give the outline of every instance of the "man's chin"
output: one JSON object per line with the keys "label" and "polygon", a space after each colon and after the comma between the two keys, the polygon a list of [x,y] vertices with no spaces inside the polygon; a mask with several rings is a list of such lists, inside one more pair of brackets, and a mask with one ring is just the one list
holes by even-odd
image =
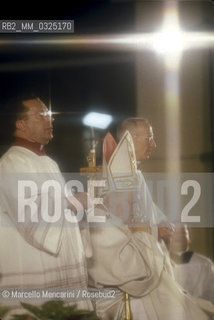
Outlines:
{"label": "man's chin", "polygon": [[47,145],[53,138],[53,135],[49,137],[46,137],[48,138],[44,140],[43,145]]}

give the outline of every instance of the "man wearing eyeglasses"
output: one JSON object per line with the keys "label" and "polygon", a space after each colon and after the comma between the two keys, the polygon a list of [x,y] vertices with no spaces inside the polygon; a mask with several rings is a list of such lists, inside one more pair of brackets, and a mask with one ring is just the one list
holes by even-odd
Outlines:
{"label": "man wearing eyeglasses", "polygon": [[156,143],[154,139],[153,131],[152,127],[149,122],[145,119],[141,118],[128,118],[122,122],[118,129],[117,136],[119,141],[126,130],[128,130],[132,136],[133,141],[135,148],[136,161],[148,160],[150,157],[152,152],[156,147]]}
{"label": "man wearing eyeglasses", "polygon": [[172,235],[173,227],[167,223],[160,225],[161,220],[166,219],[163,214],[154,203],[142,173],[137,168],[137,162],[149,159],[152,151],[156,146],[153,135],[152,128],[148,121],[140,118],[132,118],[124,121],[118,131],[118,145],[109,132],[104,139],[103,150],[106,183],[107,187],[103,189],[104,207],[97,209],[96,214],[106,216],[106,225],[99,225],[91,230],[91,240],[93,252],[91,262],[88,266],[91,285],[97,287],[113,287],[119,289],[115,300],[97,300],[95,304],[96,312],[101,319],[166,320],[173,320],[208,319],[207,315],[197,306],[190,296],[185,294],[182,289],[175,281],[168,253],[162,239],[167,239]]}
{"label": "man wearing eyeglasses", "polygon": [[[51,113],[43,102],[37,97],[30,95],[10,101],[7,111],[10,117],[14,139],[12,145],[0,160],[0,239],[0,288],[16,288],[25,290],[51,288],[55,290],[64,288],[71,289],[87,288],[87,277],[85,255],[78,225],[74,223],[69,225],[64,216],[64,212],[68,205],[64,190],[64,179],[56,162],[46,155],[44,148],[53,137],[53,118]],[[51,187],[44,192],[41,186],[54,180],[60,188],[58,192]],[[91,302],[86,301],[75,301],[81,309],[91,309]],[[3,304],[16,304],[20,301],[6,299]],[[45,300],[36,299],[35,303],[41,303]],[[42,291],[38,292],[39,298],[43,298]],[[42,203],[46,198],[46,206]],[[54,301],[54,293],[51,297]],[[27,183],[25,188],[21,187]]]}
{"label": "man wearing eyeglasses", "polygon": [[40,144],[43,146],[49,143],[49,142],[53,137],[53,128],[52,123],[54,119],[53,118],[50,110],[48,110],[44,103],[38,98],[33,98],[35,99],[30,99],[22,102],[22,107],[24,112],[18,115],[19,119],[17,119],[16,125],[15,138],[22,138],[31,142]]}

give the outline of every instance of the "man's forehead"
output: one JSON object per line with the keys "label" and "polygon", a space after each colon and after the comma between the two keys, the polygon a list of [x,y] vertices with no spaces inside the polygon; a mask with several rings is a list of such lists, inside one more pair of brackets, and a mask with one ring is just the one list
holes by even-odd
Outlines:
{"label": "man's forehead", "polygon": [[152,134],[153,134],[153,130],[151,125],[147,122],[146,122],[141,121],[137,122],[137,127],[138,131],[145,133]]}
{"label": "man's forehead", "polygon": [[39,98],[34,98],[36,99],[31,99],[23,101],[23,105],[29,109],[29,111],[43,111],[48,110],[46,106]]}

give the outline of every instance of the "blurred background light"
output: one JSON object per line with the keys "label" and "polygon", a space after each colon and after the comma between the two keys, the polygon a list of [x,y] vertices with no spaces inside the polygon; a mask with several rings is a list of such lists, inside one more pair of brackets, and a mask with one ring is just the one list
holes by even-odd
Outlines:
{"label": "blurred background light", "polygon": [[93,112],[89,112],[83,119],[83,124],[87,126],[103,129],[105,129],[109,126],[113,119],[114,118],[110,115],[101,113]]}
{"label": "blurred background light", "polygon": [[179,23],[177,4],[173,2],[169,3],[168,2],[166,6],[165,7],[165,13],[163,25],[162,30],[154,36],[154,48],[157,52],[167,54],[178,54],[182,51],[183,47],[183,33],[180,28]]}

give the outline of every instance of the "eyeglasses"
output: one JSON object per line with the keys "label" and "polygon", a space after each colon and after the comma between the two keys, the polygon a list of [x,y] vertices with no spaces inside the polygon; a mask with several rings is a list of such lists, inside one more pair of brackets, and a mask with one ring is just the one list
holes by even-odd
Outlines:
{"label": "eyeglasses", "polygon": [[145,138],[146,141],[150,143],[150,141],[151,143],[154,138],[153,134],[152,136],[146,137]]}
{"label": "eyeglasses", "polygon": [[50,110],[46,110],[48,111],[44,111],[36,113],[30,113],[26,115],[28,116],[26,117],[33,116],[39,117],[39,116],[43,118],[52,118],[52,111]]}
{"label": "eyeglasses", "polygon": [[43,117],[52,117],[52,111],[50,110],[42,112],[38,113]]}

